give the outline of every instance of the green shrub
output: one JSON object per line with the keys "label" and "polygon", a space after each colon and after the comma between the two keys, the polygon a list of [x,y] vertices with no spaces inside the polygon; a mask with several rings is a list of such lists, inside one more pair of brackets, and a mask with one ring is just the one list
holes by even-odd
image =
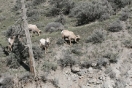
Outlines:
{"label": "green shrub", "polygon": [[71,51],[72,53],[77,55],[80,56],[82,55],[82,50],[78,48],[73,48]]}
{"label": "green shrub", "polygon": [[63,68],[69,66],[71,67],[76,64],[75,58],[74,60],[71,56],[67,55],[65,55],[63,59],[61,59],[58,61],[59,65]]}
{"label": "green shrub", "polygon": [[57,31],[65,29],[64,28],[64,27],[61,23],[57,22],[52,22],[48,23],[45,27],[45,32],[50,32],[51,33]]}
{"label": "green shrub", "polygon": [[105,33],[104,31],[100,29],[96,29],[96,31],[95,29],[91,35],[90,35],[86,41],[86,43],[92,42],[95,43],[102,43],[105,39],[106,34]]}
{"label": "green shrub", "polygon": [[21,65],[20,64],[16,58],[15,54],[13,53],[11,53],[7,58],[7,66],[11,68],[17,68]]}
{"label": "green shrub", "polygon": [[103,56],[104,58],[108,58],[111,64],[112,63],[116,63],[118,58],[118,54],[116,53],[106,52]]}
{"label": "green shrub", "polygon": [[88,68],[92,66],[92,61],[88,60],[84,60],[84,62],[79,64],[82,66],[80,67],[84,68]]}
{"label": "green shrub", "polygon": [[40,47],[38,46],[34,46],[32,47],[35,60],[38,60],[42,58],[43,57],[43,53]]}
{"label": "green shrub", "polygon": [[112,13],[112,9],[107,5],[105,5],[103,1],[99,0],[100,1],[84,1],[77,3],[73,9],[71,11],[70,16],[76,17],[77,19],[77,25],[81,25],[86,24],[90,22],[92,22],[98,19],[100,19],[101,16],[107,13],[107,14],[111,14]]}
{"label": "green shrub", "polygon": [[58,22],[64,25],[66,21],[63,14],[62,14],[54,21],[57,22]]}
{"label": "green shrub", "polygon": [[118,32],[122,30],[123,28],[123,24],[122,26],[120,21],[115,21],[111,23],[110,23],[108,27],[107,28],[108,31],[114,32]]}
{"label": "green shrub", "polygon": [[110,14],[106,13],[102,15],[101,15],[99,19],[99,21],[103,21],[109,19],[110,18]]}
{"label": "green shrub", "polygon": [[124,8],[121,12],[119,19],[122,21],[126,21],[130,16],[130,12],[128,7],[126,8]]}
{"label": "green shrub", "polygon": [[32,82],[34,79],[33,74],[27,73],[23,75],[21,75],[23,76],[19,78],[19,81],[22,82],[22,80],[24,84],[25,82],[25,84],[29,82]]}
{"label": "green shrub", "polygon": [[75,3],[71,0],[50,0],[50,5],[51,5],[49,9],[48,16],[52,16],[59,15],[60,12],[63,12],[63,14],[67,14],[66,15],[70,13],[71,8],[73,8],[74,4]]}
{"label": "green shrub", "polygon": [[106,58],[98,58],[97,61],[97,66],[95,66],[99,69],[101,69],[102,66],[106,67],[109,63],[109,60]]}
{"label": "green shrub", "polygon": [[65,41],[63,40],[65,39],[58,39],[56,43],[58,45],[63,45]]}
{"label": "green shrub", "polygon": [[114,10],[116,10],[126,6],[127,5],[131,4],[132,2],[131,0],[108,0],[109,4],[110,3]]}

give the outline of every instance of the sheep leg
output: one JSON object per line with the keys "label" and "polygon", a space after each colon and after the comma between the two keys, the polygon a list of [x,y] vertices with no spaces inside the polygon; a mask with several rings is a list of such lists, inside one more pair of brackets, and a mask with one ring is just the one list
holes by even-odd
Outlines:
{"label": "sheep leg", "polygon": [[46,53],[46,46],[45,48],[45,55]]}
{"label": "sheep leg", "polygon": [[39,31],[38,33],[37,31],[38,35],[39,37],[40,35]]}
{"label": "sheep leg", "polygon": [[71,46],[71,38],[68,38],[70,43]]}
{"label": "sheep leg", "polygon": [[10,45],[8,45],[8,50],[11,51],[12,51],[12,46]]}
{"label": "sheep leg", "polygon": [[75,43],[78,43],[77,39],[75,39]]}

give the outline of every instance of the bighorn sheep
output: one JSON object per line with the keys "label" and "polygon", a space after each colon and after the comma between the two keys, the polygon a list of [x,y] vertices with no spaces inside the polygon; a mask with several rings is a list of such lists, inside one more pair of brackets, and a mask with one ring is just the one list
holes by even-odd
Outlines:
{"label": "bighorn sheep", "polygon": [[8,38],[9,45],[8,46],[8,50],[11,51],[12,51],[12,47],[14,43],[16,36],[12,36]]}
{"label": "bighorn sheep", "polygon": [[72,31],[66,30],[62,30],[61,35],[62,33],[62,37],[65,41],[66,39],[66,38],[70,41],[70,45],[71,45],[71,41],[73,41],[78,42],[76,41],[80,39],[80,36],[79,35],[75,35]]}
{"label": "bighorn sheep", "polygon": [[8,40],[9,45],[8,46],[8,50],[11,51],[12,51],[12,48],[14,47],[12,47],[16,39],[17,39],[21,42],[25,41],[23,39],[20,35],[14,35],[8,38]]}
{"label": "bighorn sheep", "polygon": [[40,37],[40,34],[42,31],[38,29],[38,27],[37,26],[32,24],[28,24],[28,28],[30,32],[35,33],[37,33]]}
{"label": "bighorn sheep", "polygon": [[40,39],[40,47],[45,50],[45,55],[46,53],[46,51],[49,46],[50,42],[50,38],[42,39],[44,38]]}

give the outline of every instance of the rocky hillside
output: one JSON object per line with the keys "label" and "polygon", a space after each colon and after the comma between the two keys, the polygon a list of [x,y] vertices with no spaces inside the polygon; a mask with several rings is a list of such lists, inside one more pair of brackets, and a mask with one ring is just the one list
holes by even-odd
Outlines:
{"label": "rocky hillside", "polygon": [[[37,75],[35,78],[29,71],[29,60],[28,49],[24,46],[26,42],[18,41],[14,43],[12,52],[7,50],[8,44],[7,38],[11,36],[12,33],[18,32],[21,28],[19,24],[22,24],[21,17],[21,4],[20,0],[5,0],[7,1],[0,0],[0,29],[1,33],[0,38],[0,88],[132,88],[132,40],[132,4],[131,0],[124,1],[122,0],[113,1],[111,0],[94,0],[96,1],[88,0],[29,0],[25,0],[27,11],[27,19],[28,23],[35,24],[43,33],[38,37],[35,33],[31,39],[33,46],[33,50],[35,61],[35,66]],[[61,31],[57,29],[62,28],[70,30],[76,34],[82,36],[78,43],[72,42],[72,45],[70,47],[69,42],[64,41],[61,36]],[[46,38],[51,36],[51,42],[47,50],[47,53],[39,47],[39,40],[42,38]],[[22,39],[25,39],[25,36],[22,36]],[[21,36],[24,32],[20,33]]]}

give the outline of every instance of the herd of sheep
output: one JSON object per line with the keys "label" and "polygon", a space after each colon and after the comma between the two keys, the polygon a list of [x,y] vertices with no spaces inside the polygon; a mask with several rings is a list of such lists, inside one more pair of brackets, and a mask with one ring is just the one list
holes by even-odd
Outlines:
{"label": "herd of sheep", "polygon": [[[75,35],[74,32],[67,30],[62,29],[61,32],[62,37],[64,40],[65,41],[69,41],[69,42],[71,46],[71,42],[76,42],[76,43],[80,40],[80,36],[79,35]],[[46,53],[46,49],[49,47],[50,41],[50,37],[45,39],[43,38],[42,37],[39,41],[40,43],[40,47],[45,50],[45,54]],[[37,26],[32,24],[28,24],[28,28],[30,32],[31,38],[33,33],[37,33],[38,35],[39,37],[41,33],[42,33],[40,29],[39,30]],[[8,50],[12,51],[12,49],[14,42],[16,36],[12,36],[8,38],[9,45],[8,46]]]}

